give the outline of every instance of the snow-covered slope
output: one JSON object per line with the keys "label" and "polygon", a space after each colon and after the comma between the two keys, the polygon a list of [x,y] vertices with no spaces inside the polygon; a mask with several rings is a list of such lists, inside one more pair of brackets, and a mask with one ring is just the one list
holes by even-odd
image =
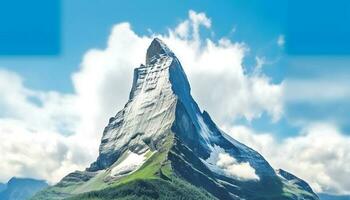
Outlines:
{"label": "snow-covered slope", "polygon": [[277,173],[259,153],[230,137],[218,128],[206,111],[202,112],[192,97],[189,83],[185,73],[179,61],[173,52],[159,39],[154,39],[148,49],[146,55],[146,64],[134,69],[134,78],[128,102],[123,109],[110,119],[103,133],[98,158],[85,172],[76,172],[64,178],[60,184],[64,183],[62,187],[69,187],[71,178],[77,184],[66,193],[76,194],[108,187],[112,183],[124,182],[138,178],[152,177],[156,176],[168,181],[179,178],[189,184],[202,189],[219,199],[319,199],[308,187],[299,187],[300,182],[292,181],[287,178],[284,173]]}

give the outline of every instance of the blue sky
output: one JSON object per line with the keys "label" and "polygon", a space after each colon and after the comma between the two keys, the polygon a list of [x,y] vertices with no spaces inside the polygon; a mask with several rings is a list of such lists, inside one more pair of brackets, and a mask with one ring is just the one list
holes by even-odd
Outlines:
{"label": "blue sky", "polygon": [[[327,1],[289,1],[285,0],[275,1],[243,0],[197,1],[193,0],[180,2],[173,0],[138,1],[94,0],[52,0],[53,4],[49,4],[44,0],[29,3],[22,0],[0,2],[0,43],[0,68],[15,73],[24,80],[25,87],[36,91],[47,92],[54,91],[67,96],[76,92],[72,80],[72,73],[79,71],[84,56],[90,49],[105,49],[113,26],[125,22],[131,23],[131,28],[138,36],[150,36],[155,33],[163,35],[188,18],[190,10],[204,13],[211,21],[211,28],[200,27],[202,39],[206,38],[216,42],[224,37],[233,42],[244,43],[249,49],[244,56],[243,64],[247,77],[256,71],[257,57],[264,61],[261,69],[263,76],[267,78],[271,84],[281,85],[285,87],[283,115],[277,120],[273,120],[268,112],[264,112],[258,117],[247,119],[243,116],[232,118],[231,123],[248,127],[258,135],[270,134],[280,143],[287,138],[297,137],[309,130],[310,124],[332,124],[346,139],[350,134],[350,87],[350,25],[350,3],[345,0]],[[344,190],[350,191],[350,186],[343,186]],[[6,109],[0,116],[6,117]],[[335,130],[329,127],[324,130]],[[38,101],[34,97],[31,101]]]}
{"label": "blue sky", "polygon": [[[139,34],[150,34],[149,30],[158,33],[165,33],[169,27],[172,27],[187,17],[188,9],[206,13],[211,19],[213,23],[212,30],[214,34],[205,31],[213,40],[223,37],[227,37],[234,41],[245,42],[251,50],[244,60],[247,71],[255,65],[255,56],[262,56],[268,61],[263,70],[274,82],[279,83],[287,78],[308,79],[342,75],[346,79],[346,74],[350,74],[348,67],[350,60],[348,54],[350,50],[349,28],[350,17],[348,13],[349,5],[348,1],[337,1],[331,5],[329,1],[275,1],[221,1],[217,2],[209,1],[187,1],[180,4],[175,1],[152,1],[152,3],[144,1],[133,1],[123,2],[111,0],[86,2],[82,0],[70,1],[66,0],[60,1],[56,0],[56,4],[48,4],[38,1],[41,5],[59,13],[59,20],[54,14],[37,12],[48,17],[42,19],[42,24],[58,24],[53,29],[60,33],[56,42],[52,42],[54,46],[45,53],[27,53],[30,55],[0,55],[0,65],[11,70],[15,71],[25,77],[25,84],[29,87],[42,90],[56,90],[64,92],[72,92],[71,73],[78,70],[82,57],[87,50],[93,48],[104,48],[109,34],[113,25],[125,21],[130,22],[134,31]],[[304,102],[294,103],[287,107],[287,116],[278,123],[271,123],[267,116],[263,115],[262,118],[248,123],[252,126],[265,131],[272,130],[283,137],[297,132],[294,123],[288,123],[289,118],[309,118],[317,120],[329,120],[329,111],[333,110],[333,118],[349,118],[350,108],[346,102],[337,101],[319,105],[310,105]],[[14,23],[23,23],[28,17],[25,29],[30,30],[30,25],[38,24],[37,20],[40,16],[30,16],[25,11],[24,16],[18,15],[13,19]],[[286,44],[282,49],[276,44],[276,39],[282,34]],[[22,6],[31,8],[33,14],[42,9],[34,3]],[[349,132],[350,124],[346,122],[339,122],[343,129]],[[14,8],[14,4],[9,1],[1,9]],[[40,39],[40,32],[47,26],[42,26],[36,30]],[[341,108],[332,110],[334,104],[342,104]],[[10,15],[8,11],[1,14]],[[19,5],[18,12],[23,8]],[[12,37],[19,38],[18,34]],[[52,48],[58,49],[55,53]],[[9,19],[8,24],[13,23]],[[246,123],[243,118],[241,122]]]}
{"label": "blue sky", "polygon": [[[22,74],[26,73],[27,85],[42,89],[47,89],[58,88],[64,91],[73,91],[68,80],[71,72],[77,69],[83,55],[88,49],[96,47],[105,47],[107,38],[113,25],[117,23],[127,21],[131,23],[135,31],[140,34],[148,33],[148,29],[158,33],[166,32],[168,28],[174,26],[180,21],[187,17],[188,10],[192,9],[198,11],[202,11],[211,17],[214,25],[213,29],[215,32],[214,38],[219,38],[223,36],[230,37],[238,41],[245,41],[256,53],[261,53],[275,42],[275,38],[282,32],[283,26],[281,19],[285,5],[276,5],[272,8],[258,1],[254,4],[248,4],[243,1],[234,2],[228,1],[218,4],[208,1],[201,1],[201,3],[194,1],[188,1],[179,5],[176,1],[153,1],[153,3],[143,2],[129,1],[129,3],[122,3],[118,1],[108,0],[103,2],[93,1],[86,3],[83,1],[78,0],[76,1],[61,1],[61,50],[58,55],[45,57],[41,56],[19,57],[1,57],[1,64],[5,66],[9,66]],[[38,77],[44,77],[51,74],[55,74],[61,77],[46,78],[44,85],[40,82]],[[234,35],[232,32],[233,28],[238,30]],[[35,4],[32,9],[38,9]],[[255,30],[259,30],[257,35]],[[31,68],[30,72],[27,68]]]}

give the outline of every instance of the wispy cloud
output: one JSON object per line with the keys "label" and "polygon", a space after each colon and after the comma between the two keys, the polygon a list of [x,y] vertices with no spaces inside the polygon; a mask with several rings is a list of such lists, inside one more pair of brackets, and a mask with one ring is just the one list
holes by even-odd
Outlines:
{"label": "wispy cloud", "polygon": [[322,77],[303,79],[289,79],[285,81],[285,100],[288,102],[304,102],[318,104],[318,103],[333,102],[341,101],[346,100],[350,100],[350,80],[346,78],[342,78],[341,76],[337,78],[335,77]]}

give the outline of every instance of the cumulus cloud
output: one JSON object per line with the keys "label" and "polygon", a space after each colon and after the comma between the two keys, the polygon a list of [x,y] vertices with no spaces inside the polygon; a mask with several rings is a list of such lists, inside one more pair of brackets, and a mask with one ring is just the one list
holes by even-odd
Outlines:
{"label": "cumulus cloud", "polygon": [[[114,26],[110,35],[105,49],[91,49],[84,55],[79,70],[72,75],[74,93],[66,94],[55,91],[44,92],[25,87],[20,76],[12,72],[4,70],[0,70],[0,121],[1,139],[0,150],[5,156],[0,163],[0,179],[4,181],[12,176],[27,176],[46,179],[52,182],[56,182],[65,174],[75,169],[82,169],[96,158],[101,135],[109,117],[113,116],[126,103],[131,85],[133,68],[137,67],[144,62],[146,49],[153,37],[157,36],[164,40],[169,46],[177,54],[185,69],[193,86],[193,93],[201,105],[209,110],[220,121],[231,120],[237,116],[244,116],[250,119],[257,117],[265,110],[277,119],[283,110],[280,102],[282,86],[271,84],[268,78],[259,73],[251,75],[245,74],[242,64],[245,54],[248,49],[245,44],[233,42],[222,37],[218,42],[208,39],[199,38],[201,26],[209,30],[211,26],[211,20],[203,13],[189,12],[188,18],[165,34],[154,34],[150,36],[140,36],[133,31],[129,23],[121,23]],[[222,98],[223,93],[226,97]]]}
{"label": "cumulus cloud", "polygon": [[257,133],[247,127],[241,126],[237,126],[226,129],[227,133],[232,137],[259,151],[274,167],[284,169],[291,172],[305,180],[309,183],[316,192],[343,193],[350,193],[350,180],[347,178],[350,173],[350,137],[342,134],[334,125],[326,123],[316,123],[310,125],[303,129],[301,133],[295,137],[288,138],[282,141],[278,141],[273,138],[271,134],[265,133]]}
{"label": "cumulus cloud", "polygon": [[68,132],[73,129],[68,122],[75,120],[73,115],[74,111],[73,96],[59,93],[54,91],[50,92],[43,92],[31,90],[27,88],[23,85],[23,81],[21,77],[14,73],[9,71],[0,69],[0,104],[1,112],[0,117],[8,117],[22,120],[25,124],[32,127],[32,129],[43,128],[52,131],[64,128]]}
{"label": "cumulus cloud", "polygon": [[61,94],[56,92],[42,92],[28,89],[23,84],[22,78],[15,73],[3,70],[0,70],[0,106],[1,110],[0,119],[0,152],[2,153],[0,165],[0,180],[6,180],[14,176],[32,177],[41,178],[54,182],[58,181],[64,175],[74,170],[84,167],[91,158],[88,150],[85,150],[84,144],[75,141],[85,141],[82,139],[76,140],[76,136],[72,134],[78,119],[74,108],[75,103],[73,96]]}
{"label": "cumulus cloud", "polygon": [[2,152],[0,168],[0,179],[5,180],[13,176],[28,177],[37,177],[44,178],[53,182],[57,181],[66,174],[82,167],[81,164],[87,159],[85,155],[83,146],[80,146],[72,140],[59,134],[53,132],[42,130],[32,130],[31,127],[24,126],[21,121],[6,119],[0,119],[0,140],[2,141],[0,145],[0,151]]}
{"label": "cumulus cloud", "polygon": [[[252,74],[246,74],[245,69],[242,63],[245,56],[249,48],[243,43],[233,42],[226,38],[221,38],[217,42],[207,39],[202,42],[197,38],[198,24],[202,23],[205,27],[209,28],[211,24],[209,19],[202,13],[197,17],[191,16],[197,14],[190,11],[190,18],[176,28],[175,31],[169,30],[169,34],[165,36],[161,35],[156,35],[166,42],[179,58],[189,78],[192,88],[192,92],[195,98],[203,108],[207,109],[213,116],[219,122],[231,121],[237,117],[244,117],[250,120],[254,118],[260,117],[263,112],[267,112],[273,119],[278,120],[281,116],[283,112],[283,104],[282,100],[283,92],[283,84],[272,84],[269,78],[261,73],[262,58],[257,58],[258,65]],[[184,38],[193,38],[191,39],[182,39]]]}

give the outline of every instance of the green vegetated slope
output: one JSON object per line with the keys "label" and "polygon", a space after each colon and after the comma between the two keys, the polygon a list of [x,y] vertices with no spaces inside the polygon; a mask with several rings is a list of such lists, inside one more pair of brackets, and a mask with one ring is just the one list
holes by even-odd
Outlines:
{"label": "green vegetated slope", "polygon": [[175,175],[168,157],[169,152],[173,144],[173,138],[169,136],[169,137],[162,147],[151,155],[148,159],[138,170],[131,174],[114,181],[109,182],[105,182],[104,179],[108,175],[108,171],[100,173],[86,182],[80,183],[62,181],[58,184],[38,194],[31,199],[39,200],[50,199],[69,199],[73,200],[78,199],[92,199],[96,200],[103,199],[181,199],[217,199],[204,190],[196,187],[183,180]]}
{"label": "green vegetated slope", "polygon": [[[175,172],[169,155],[177,154],[174,147],[174,141],[170,136],[162,148],[151,156],[140,169],[133,173],[120,179],[106,188],[98,191],[93,191],[77,195],[70,198],[70,200],[87,199],[99,200],[110,199],[163,199],[165,200],[169,199],[179,200],[177,199],[200,200],[205,200],[218,199],[202,188],[194,186],[185,180]],[[183,155],[178,155],[180,160]],[[182,163],[185,165],[189,165],[189,163]]]}
{"label": "green vegetated slope", "polygon": [[163,200],[171,199],[176,200],[180,199],[205,200],[217,199],[203,189],[196,187],[178,177],[174,172],[171,162],[168,157],[173,148],[174,138],[169,135],[166,142],[164,144],[157,152],[153,153],[151,157],[135,172],[116,181],[116,182],[101,190],[84,193],[76,195],[67,199],[71,200],[86,199],[96,200],[119,199],[131,199],[135,200],[140,199],[165,199]]}
{"label": "green vegetated slope", "polygon": [[121,199],[125,200],[152,199],[177,200],[186,199],[197,200],[208,200],[217,199],[205,191],[195,187],[185,182],[180,179],[174,179],[170,181],[157,178],[155,179],[137,179],[114,187],[110,187],[102,190],[90,192],[78,195],[67,199],[72,200],[88,199],[91,200],[100,200]]}
{"label": "green vegetated slope", "polygon": [[[209,170],[204,165],[192,152],[192,151],[183,144],[171,134],[169,134],[167,140],[159,150],[151,154],[147,161],[136,171],[117,180],[106,181],[105,177],[109,174],[108,170],[98,174],[86,182],[62,181],[58,184],[36,195],[33,199],[38,200],[57,199],[80,200],[93,200],[128,199],[136,200],[141,199],[145,200],[149,199],[176,200],[186,199],[187,200],[231,199],[235,198],[223,184],[216,180],[215,175]],[[251,191],[247,196],[247,191],[243,191],[242,195],[246,196],[249,199],[264,199],[268,200],[297,199],[295,186],[284,185],[282,190],[278,190],[266,188],[262,191]],[[292,197],[291,192],[294,193]]]}

